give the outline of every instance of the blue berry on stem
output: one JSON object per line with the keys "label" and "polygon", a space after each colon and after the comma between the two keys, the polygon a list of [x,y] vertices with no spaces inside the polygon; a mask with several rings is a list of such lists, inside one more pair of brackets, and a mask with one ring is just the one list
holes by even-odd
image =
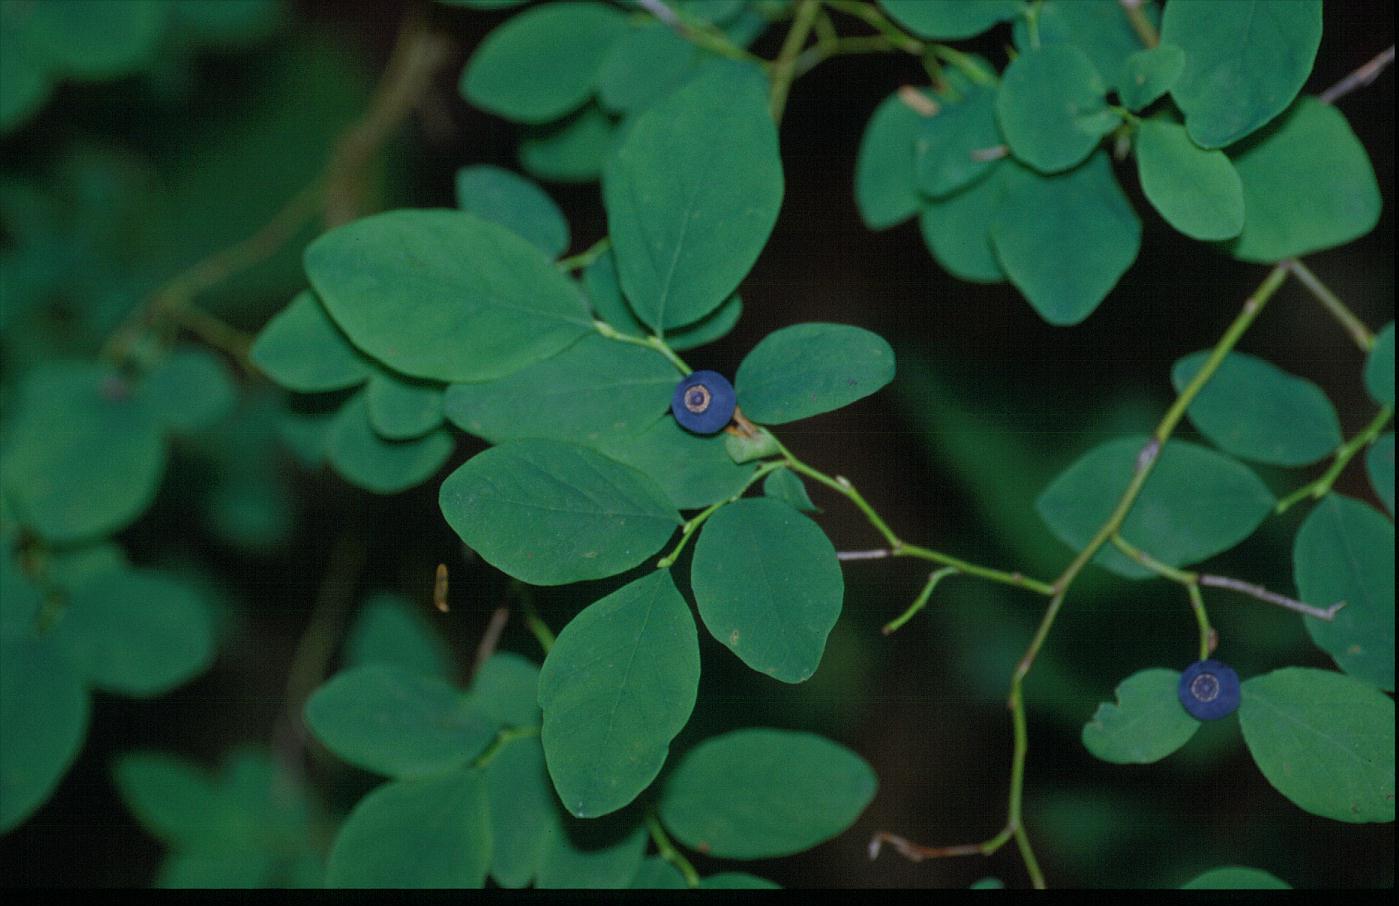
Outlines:
{"label": "blue berry on stem", "polygon": [[1225,663],[1215,660],[1204,660],[1193,663],[1182,673],[1178,687],[1178,696],[1186,711],[1198,720],[1215,720],[1228,716],[1238,709],[1240,699],[1240,682],[1237,673]]}
{"label": "blue berry on stem", "polygon": [[716,371],[700,370],[693,372],[678,383],[672,398],[671,409],[678,423],[689,431],[699,434],[714,434],[729,424],[735,409],[736,398],[734,390],[729,381]]}

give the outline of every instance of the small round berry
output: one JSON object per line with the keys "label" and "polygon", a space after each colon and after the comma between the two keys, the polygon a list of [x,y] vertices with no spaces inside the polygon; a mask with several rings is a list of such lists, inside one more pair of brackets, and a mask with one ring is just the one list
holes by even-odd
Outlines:
{"label": "small round berry", "polygon": [[717,372],[703,370],[693,372],[678,384],[672,398],[671,409],[678,423],[689,431],[700,434],[713,434],[723,429],[731,420],[735,407],[735,392],[729,381]]}
{"label": "small round berry", "polygon": [[1186,711],[1199,720],[1215,720],[1228,716],[1238,709],[1240,698],[1240,683],[1237,673],[1228,665],[1216,660],[1202,660],[1191,665],[1182,673],[1178,686],[1178,696]]}

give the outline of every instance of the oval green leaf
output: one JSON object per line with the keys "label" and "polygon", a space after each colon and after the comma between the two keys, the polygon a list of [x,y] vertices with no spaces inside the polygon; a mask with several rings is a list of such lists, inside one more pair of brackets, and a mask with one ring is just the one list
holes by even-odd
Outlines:
{"label": "oval green leaf", "polygon": [[988,178],[980,180],[956,193],[937,200],[925,200],[920,221],[920,228],[924,241],[937,263],[954,276],[967,281],[983,283],[1003,282],[1007,277],[996,256],[991,239],[993,220],[1006,188],[1005,175],[1010,172],[1010,166],[999,166]]}
{"label": "oval green leaf", "polygon": [[213,612],[194,587],[174,576],[150,569],[123,569],[94,574],[72,590],[61,619],[51,633],[55,643],[65,652],[81,675],[94,687],[109,692],[140,697],[159,696],[208,669],[215,653]]}
{"label": "oval green leaf", "polygon": [[[1343,442],[1337,413],[1323,391],[1311,381],[1289,374],[1264,360],[1248,354],[1231,351],[1188,408],[1189,419],[1204,436],[1228,453],[1254,461],[1283,466],[1300,466],[1314,463],[1330,455]],[[1202,350],[1179,359],[1172,368],[1172,383],[1178,393],[1184,389],[1210,356],[1210,350]]]}
{"label": "oval green leaf", "polygon": [[78,675],[49,640],[9,639],[0,644],[0,764],[0,833],[7,833],[40,807],[52,794],[78,754],[86,737],[89,715],[89,695]]}
{"label": "oval green leaf", "polygon": [[1310,616],[1302,618],[1313,641],[1333,658],[1340,668],[1356,678],[1391,691],[1395,686],[1395,532],[1393,523],[1367,504],[1333,493],[1318,503],[1299,529],[1293,547],[1294,575],[1300,597],[1321,608],[1343,600],[1346,604],[1328,622]]}
{"label": "oval green leaf", "polygon": [[670,741],[684,728],[694,707],[700,675],[698,636],[687,604],[676,589],[668,570],[657,570],[587,607],[564,628],[545,660],[539,679],[539,703],[543,710],[542,740],[553,783],[566,808],[578,818],[592,818],[624,808],[656,778],[668,754]]}
{"label": "oval green leaf", "polygon": [[740,63],[713,64],[706,72],[638,116],[608,166],[603,192],[621,285],[641,321],[659,332],[668,332],[702,318],[729,297],[757,259],[775,223],[784,191],[776,128],[769,113],[765,80],[757,70]]}
{"label": "oval green leaf", "polygon": [[1018,56],[1007,68],[995,99],[996,119],[1014,157],[1047,174],[1068,170],[1089,157],[1103,136],[1121,124],[1121,119],[1107,107],[1105,96],[1108,89],[1087,55],[1071,44],[1042,46]]}
{"label": "oval green leaf", "polygon": [[816,671],[824,651],[826,640],[840,614],[844,589],[842,573],[831,542],[817,524],[788,505],[772,498],[744,499],[719,509],[704,525],[694,553],[691,582],[699,610],[708,630],[751,668],[787,683],[802,683]]}
{"label": "oval green leaf", "polygon": [[[1172,440],[1166,444],[1122,526],[1122,536],[1168,566],[1186,566],[1225,551],[1249,536],[1271,511],[1275,499],[1252,471],[1229,457],[1186,441]],[[1036,500],[1036,510],[1054,535],[1076,550],[1086,545],[1111,514],[1134,476],[1139,456],[1150,438],[1134,436],[1109,441],[1091,450],[1062,472]],[[1127,578],[1149,578],[1156,575],[1107,545],[1092,561]]]}
{"label": "oval green leaf", "polygon": [[1177,691],[1180,675],[1177,671],[1154,668],[1137,672],[1120,683],[1115,690],[1116,703],[1101,703],[1092,720],[1084,726],[1081,736],[1083,744],[1096,758],[1116,764],[1147,764],[1165,758],[1185,745],[1194,735],[1200,724],[1181,707]]}
{"label": "oval green leaf", "polygon": [[1238,715],[1245,742],[1264,776],[1280,793],[1307,812],[1343,822],[1392,822],[1395,817],[1395,717],[1393,700],[1364,683],[1341,674],[1293,666],[1244,681]]}
{"label": "oval green leaf", "polygon": [[1272,120],[1292,102],[1310,74],[1322,31],[1321,0],[1238,0],[1224,4],[1209,0],[1170,0],[1163,13],[1160,40],[1184,50],[1187,64],[1170,93],[1184,114],[1190,137],[1203,148],[1220,148],[1237,141]]}
{"label": "oval green leaf", "polygon": [[1140,246],[1141,223],[1116,180],[1106,154],[1101,151],[1075,170],[1053,177],[1044,177],[1022,168],[1006,168],[1006,190],[992,220],[991,237],[998,261],[1008,277],[1046,322],[1060,327],[1078,324],[1094,311],[1134,261]]}
{"label": "oval green leaf", "polygon": [[582,339],[558,355],[494,381],[451,385],[446,391],[445,412],[456,426],[494,443],[527,437],[571,440],[593,446],[611,437],[638,434],[666,414],[679,377],[674,367],[655,351],[593,335]]}
{"label": "oval green leaf", "polygon": [[330,463],[337,473],[354,485],[379,494],[393,494],[418,485],[436,473],[450,456],[454,448],[453,438],[446,430],[438,430],[418,439],[397,441],[384,439],[371,426],[366,392],[360,392],[346,402],[337,413],[326,438],[326,452]]}
{"label": "oval green leaf", "polygon": [[934,3],[926,0],[879,0],[880,4],[894,20],[916,35],[923,38],[953,40],[974,37],[1000,23],[1016,18],[1024,11],[1026,5],[1018,0],[940,0]]}
{"label": "oval green leaf", "polygon": [[681,521],[657,484],[638,471],[584,447],[559,441],[527,440],[507,443],[482,452],[447,476],[438,499],[445,518],[462,540],[492,565],[521,580],[540,585],[556,585],[609,576],[634,567],[659,550]]}
{"label": "oval green leaf", "polygon": [[445,382],[489,380],[556,353],[593,329],[578,291],[541,251],[508,229],[464,212],[445,210],[395,210],[367,217],[326,232],[305,250],[306,273],[327,310],[358,348],[399,372],[412,377]]}
{"label": "oval green leaf", "polygon": [[1392,517],[1395,515],[1395,432],[1388,432],[1380,437],[1369,449],[1366,456],[1366,468],[1373,489]]}
{"label": "oval green leaf", "polygon": [[814,734],[763,728],[733,731],[704,741],[686,754],[664,784],[658,813],[666,828],[684,845],[716,858],[759,859],[791,855],[823,843],[848,829],[873,798],[877,784],[873,770],[862,758],[842,746]]}
{"label": "oval green leaf", "polygon": [[250,350],[250,358],[260,371],[282,387],[304,393],[334,391],[358,385],[369,378],[373,366],[349,341],[330,318],[315,294],[308,290],[298,294],[287,307],[272,318],[259,333]]}
{"label": "oval green leaf", "polygon": [[547,123],[578,109],[592,96],[602,64],[613,44],[626,30],[626,19],[620,11],[600,3],[571,3],[542,5],[515,16],[490,33],[471,56],[460,80],[461,95],[476,106],[521,123]]}
{"label": "oval green leaf", "polygon": [[734,382],[739,405],[747,417],[764,424],[782,424],[838,409],[876,392],[893,380],[895,370],[894,351],[882,337],[861,328],[830,323],[803,323],[770,332],[741,362]]}
{"label": "oval green leaf", "polygon": [[237,400],[237,389],[225,363],[208,351],[195,347],[178,347],[158,363],[147,375],[140,389],[156,418],[167,430],[182,433],[191,433],[210,426],[229,414]]}
{"label": "oval green leaf", "polygon": [[1289,885],[1270,873],[1259,869],[1239,866],[1226,866],[1209,870],[1182,885],[1180,889],[1207,889],[1212,890],[1235,889],[1291,889]]}
{"label": "oval green leaf", "polygon": [[1135,147],[1139,176],[1144,194],[1166,221],[1184,235],[1201,240],[1222,240],[1238,235],[1243,228],[1245,216],[1242,183],[1230,160],[1221,151],[1202,149],[1191,140],[1182,126],[1165,120],[1145,120],[1139,123]]}
{"label": "oval green leaf", "polygon": [[504,888],[520,888],[529,884],[536,874],[552,835],[557,832],[561,815],[557,799],[547,773],[543,750],[538,738],[523,738],[506,743],[485,767],[491,811],[492,843],[491,877]]}
{"label": "oval green leaf", "polygon": [[995,159],[980,159],[976,153],[1000,145],[1002,141],[996,118],[996,92],[991,89],[972,89],[957,103],[943,102],[936,114],[923,120],[914,140],[915,164],[919,192],[931,198],[943,197],[986,177],[994,167]]}
{"label": "oval green leaf", "polygon": [[1393,406],[1395,402],[1395,325],[1392,320],[1376,335],[1365,365],[1364,378],[1367,389],[1374,400],[1383,405]]}
{"label": "oval green leaf", "polygon": [[459,168],[455,178],[456,196],[459,207],[488,221],[498,223],[530,242],[551,258],[557,258],[568,249],[570,242],[570,228],[562,213],[551,197],[533,182],[503,168],[485,164]]}
{"label": "oval green leaf", "polygon": [[1185,55],[1183,49],[1171,44],[1159,44],[1153,48],[1136,52],[1127,58],[1117,81],[1117,90],[1125,106],[1134,111],[1141,111],[1164,95],[1179,79],[1185,65]]}
{"label": "oval green leaf", "polygon": [[541,713],[538,701],[540,668],[535,663],[510,652],[497,652],[481,665],[472,681],[471,694],[480,710],[502,727],[524,728],[541,726]]}
{"label": "oval green leaf", "polygon": [[447,679],[452,675],[454,666],[451,655],[445,641],[428,620],[421,604],[394,593],[381,592],[370,596],[361,607],[349,632],[345,643],[344,662],[348,668],[373,664],[392,665],[423,675]]}
{"label": "oval green leaf", "polygon": [[1246,215],[1243,232],[1226,247],[1231,255],[1245,261],[1268,263],[1341,245],[1369,232],[1378,221],[1382,204],[1376,178],[1368,154],[1336,107],[1304,96],[1277,122],[1230,154],[1243,185]]}
{"label": "oval green leaf", "polygon": [[409,440],[417,438],[441,426],[444,420],[443,387],[438,384],[411,380],[377,368],[367,383],[365,395],[368,419],[375,433],[388,440]]}
{"label": "oval green leaf", "polygon": [[642,433],[630,436],[612,435],[599,438],[599,449],[607,455],[645,474],[658,485],[675,508],[681,510],[698,509],[739,494],[746,486],[756,466],[738,464],[730,456],[726,447],[727,435],[700,436],[681,428],[673,418],[663,417]]}
{"label": "oval green leaf", "polygon": [[494,737],[496,728],[466,696],[444,681],[414,670],[387,664],[372,664],[341,672],[317,689],[305,706],[306,723],[318,740],[344,761],[372,772],[398,778],[431,776],[463,764],[480,753]]}
{"label": "oval green leaf", "polygon": [[463,769],[438,777],[390,782],[374,790],[356,805],[336,835],[329,859],[326,881],[329,887],[381,888],[482,888],[491,858],[490,808],[481,771]]}
{"label": "oval green leaf", "polygon": [[857,208],[866,227],[871,230],[885,230],[901,223],[918,212],[919,198],[915,176],[916,155],[913,143],[925,119],[903,101],[896,91],[879,104],[866,125],[856,157],[854,191]]}

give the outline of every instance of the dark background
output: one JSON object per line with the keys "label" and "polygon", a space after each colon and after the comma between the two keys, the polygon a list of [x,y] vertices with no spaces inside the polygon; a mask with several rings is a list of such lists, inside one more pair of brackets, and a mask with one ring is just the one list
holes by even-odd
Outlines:
{"label": "dark background", "polygon": [[[853,322],[888,337],[900,355],[895,386],[849,408],[784,429],[784,442],[815,467],[850,477],[901,536],[963,557],[1051,578],[1072,554],[1036,527],[1031,502],[1048,478],[1107,435],[1149,429],[1170,402],[1169,367],[1180,356],[1212,345],[1266,269],[1233,261],[1166,228],[1140,196],[1131,161],[1116,166],[1145,224],[1140,258],[1096,313],[1072,330],[1047,326],[1011,287],[964,284],[938,270],[912,222],[878,234],[862,227],[851,194],[855,150],[872,109],[901,84],[927,81],[915,59],[891,53],[827,61],[793,87],[781,131],[787,195],[771,241],[741,290],[747,307],[737,330],[690,363],[728,373],[766,332],[802,320]],[[1003,702],[1011,668],[1038,618],[1043,599],[955,578],[942,585],[927,612],[888,639],[877,629],[911,602],[927,573],[917,562],[847,563],[845,612],[816,679],[787,688],[748,671],[704,632],[701,704],[673,752],[726,728],[765,724],[824,732],[865,756],[881,779],[876,800],[848,834],[803,856],[749,865],[695,859],[702,872],[744,868],[790,886],[963,886],[989,874],[1021,887],[1027,878],[1012,845],[993,857],[912,864],[887,851],[872,863],[864,845],[876,829],[934,845],[986,840],[1004,824],[1011,728]],[[286,671],[316,595],[359,596],[384,587],[426,600],[435,563],[453,567],[453,612],[439,620],[465,665],[492,609],[509,599],[506,579],[479,561],[469,562],[436,510],[437,479],[410,493],[382,499],[287,465],[303,515],[291,545],[254,559],[200,538],[177,482],[168,482],[155,509],[122,536],[137,561],[178,541],[214,568],[237,602],[238,626],[212,672],[168,697],[147,703],[98,695],[86,748],[48,805],[0,842],[0,876],[13,885],[147,885],[163,851],[128,815],[109,780],[111,758],[134,747],[166,748],[212,764],[231,744],[270,739],[281,714]],[[1078,743],[1078,729],[1121,678],[1144,666],[1182,667],[1193,658],[1195,625],[1177,587],[1093,577],[1077,586],[1028,684],[1030,741],[1025,797],[1027,827],[1051,886],[1174,885],[1215,864],[1263,867],[1299,887],[1393,885],[1394,825],[1347,825],[1304,814],[1276,793],[1250,762],[1233,720],[1207,727],[1183,752],[1154,766],[1122,767],[1096,762]],[[480,161],[513,168],[518,129],[461,102],[455,81],[474,44],[509,15],[433,9],[429,15],[459,46],[394,152],[406,174],[403,205],[452,206],[455,168]],[[1305,259],[1372,329],[1393,319],[1394,72],[1338,103],[1373,160],[1386,206],[1376,230],[1348,246]],[[1336,404],[1347,436],[1374,413],[1360,382],[1361,357],[1345,333],[1294,283],[1286,284],[1240,347],[1319,383]],[[1246,676],[1292,663],[1332,666],[1306,639],[1296,616],[1218,593],[1208,599],[1228,657]],[[1393,42],[1392,3],[1330,2],[1309,93],[1319,92]],[[294,28],[324,31],[375,73],[383,66],[406,3],[299,1]],[[31,168],[55,147],[70,111],[87,112],[113,141],[143,141],[142,125],[100,112],[121,86],[64,86],[22,138],[0,146],[0,164]],[[1291,592],[1290,540],[1305,508],[1299,507],[1217,561],[1217,569]],[[606,233],[596,184],[548,187],[571,222],[576,253]],[[844,500],[812,491],[837,548],[875,547],[879,538]],[[555,630],[610,585],[539,590],[535,601]],[[369,782],[316,755],[310,770],[334,806],[347,807]],[[242,59],[203,62],[205,99],[237,95]],[[949,430],[969,431],[962,445],[1007,465],[989,486],[972,456],[947,453]],[[537,657],[535,641],[512,618],[501,647]],[[1340,492],[1373,501],[1358,461],[1337,484]],[[968,45],[1003,67],[1003,27]],[[348,538],[368,552],[360,570],[336,569]],[[1276,492],[1301,485],[1312,473],[1263,473]],[[254,330],[285,298],[232,316]],[[783,33],[775,27],[753,49],[772,58]],[[476,451],[468,438],[448,469]]]}

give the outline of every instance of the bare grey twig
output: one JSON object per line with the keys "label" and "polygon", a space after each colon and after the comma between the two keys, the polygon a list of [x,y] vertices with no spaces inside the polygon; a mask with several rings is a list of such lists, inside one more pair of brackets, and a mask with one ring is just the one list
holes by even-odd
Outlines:
{"label": "bare grey twig", "polygon": [[1324,103],[1331,104],[1355,90],[1370,85],[1389,66],[1394,62],[1396,46],[1392,45],[1366,63],[1321,93],[1318,98]]}

